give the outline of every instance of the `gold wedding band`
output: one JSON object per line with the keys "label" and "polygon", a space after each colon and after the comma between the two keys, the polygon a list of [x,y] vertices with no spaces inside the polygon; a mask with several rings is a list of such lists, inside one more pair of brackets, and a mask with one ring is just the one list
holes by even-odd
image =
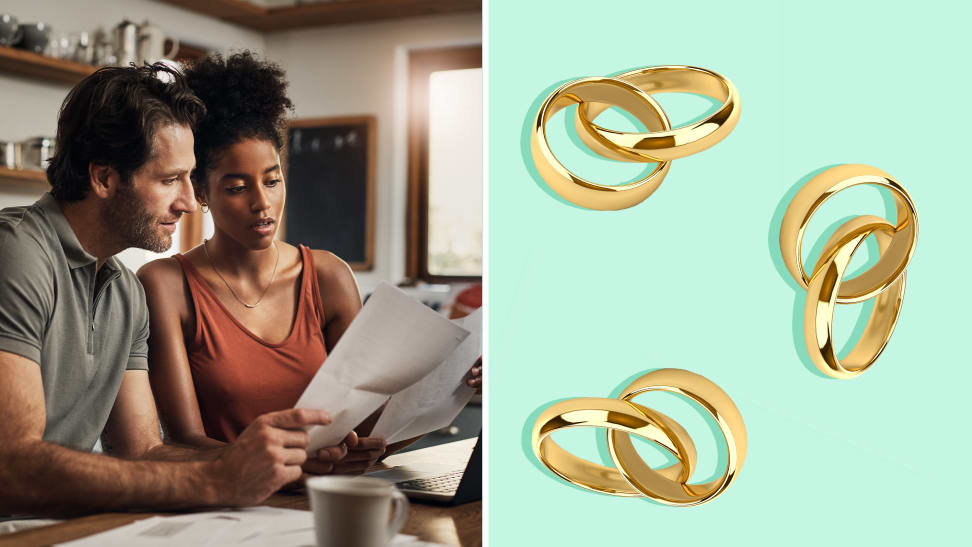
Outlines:
{"label": "gold wedding band", "polygon": [[[873,365],[888,343],[898,320],[905,290],[906,268],[915,250],[918,230],[917,212],[911,198],[899,183],[879,169],[864,165],[842,165],[827,170],[817,175],[798,191],[784,215],[780,235],[781,251],[785,265],[798,283],[807,289],[804,317],[804,340],[810,359],[819,370],[830,377],[845,379],[857,376]],[[829,197],[843,189],[860,184],[872,184],[890,189],[895,200],[897,216],[895,223],[870,215],[855,217],[841,225],[827,241],[811,275],[807,276],[802,263],[802,240],[810,217]],[[876,297],[872,312],[857,343],[844,359],[838,358],[833,338],[833,324],[836,304],[858,302]],[[870,269],[850,280],[843,280],[853,255],[867,237],[874,234],[879,248],[879,259]]]}
{"label": "gold wedding band", "polygon": [[723,103],[717,111],[704,119],[686,126],[659,132],[639,133],[624,132],[607,129],[595,124],[592,120],[612,105],[586,102],[579,105],[575,117],[575,123],[581,140],[594,151],[605,157],[622,161],[670,161],[700,152],[716,144],[728,135],[737,124],[740,113],[738,91],[730,81],[718,73],[702,68],[687,66],[659,66],[639,69],[617,75],[614,79],[626,82],[649,94],[668,92],[694,93],[711,97]]}
{"label": "gold wedding band", "polygon": [[[736,406],[724,391],[707,379],[697,374],[678,369],[660,369],[641,376],[624,389],[618,399],[596,398],[575,398],[556,403],[545,409],[534,424],[532,442],[535,455],[546,467],[568,482],[593,491],[623,496],[645,496],[660,503],[676,506],[692,506],[711,500],[723,492],[739,473],[746,456],[747,438],[742,418]],[[709,413],[718,425],[723,435],[728,455],[727,467],[718,479],[702,484],[688,484],[697,460],[696,449],[689,435],[682,426],[664,414],[631,401],[636,395],[655,390],[672,392],[689,398]],[[615,467],[604,466],[575,456],[555,443],[549,436],[556,431],[571,427],[602,427],[608,430],[608,449]],[[633,434],[652,441],[675,456],[678,462],[664,468],[653,469],[642,460],[629,437]]]}
{"label": "gold wedding band", "polygon": [[825,247],[826,251],[818,261],[808,287],[804,320],[805,341],[811,360],[817,368],[829,376],[844,379],[856,376],[872,365],[883,351],[892,334],[899,315],[905,287],[906,272],[902,272],[886,290],[878,295],[874,307],[857,344],[843,360],[838,359],[833,339],[833,323],[839,288],[854,253],[869,235],[874,234],[877,240],[880,254],[884,255],[893,238],[894,225],[879,217],[864,215],[850,220],[838,228]]}
{"label": "gold wedding band", "polygon": [[629,402],[638,395],[650,391],[666,391],[687,397],[699,405],[712,417],[722,433],[727,453],[726,468],[718,479],[702,484],[687,484],[688,477],[677,481],[663,475],[646,464],[635,451],[630,439],[618,436],[614,431],[608,431],[608,446],[614,462],[623,477],[638,491],[657,502],[677,506],[689,506],[698,505],[710,500],[722,493],[733,481],[741,469],[746,456],[748,444],[746,431],[741,414],[729,396],[715,384],[703,376],[682,369],[660,369],[648,373],[638,378],[622,391],[618,398]]}
{"label": "gold wedding band", "polygon": [[549,147],[546,135],[546,123],[555,113],[572,104],[580,104],[586,101],[617,105],[631,113],[649,129],[658,130],[670,130],[670,123],[664,112],[653,98],[628,83],[609,78],[586,78],[567,83],[556,90],[546,99],[538,112],[531,137],[531,150],[534,162],[540,175],[550,188],[569,201],[587,208],[601,210],[616,210],[626,208],[641,202],[657,189],[669,170],[669,162],[661,162],[645,177],[635,182],[617,186],[603,185],[588,181],[574,174],[559,162]]}
{"label": "gold wedding band", "polygon": [[[552,190],[572,203],[591,209],[616,210],[633,206],[650,196],[659,186],[669,170],[669,160],[696,153],[714,145],[731,132],[739,117],[739,95],[731,82],[717,73],[702,68],[683,66],[662,66],[637,69],[612,78],[583,78],[566,83],[549,95],[536,114],[531,136],[531,153],[539,174]],[[549,146],[546,135],[546,124],[555,113],[572,104],[578,104],[575,122],[581,140],[595,152],[610,159],[645,163],[658,162],[652,172],[636,182],[615,186],[598,184],[584,179],[572,173],[555,157]],[[650,94],[660,92],[684,92],[704,94],[724,101],[718,111],[703,120],[673,130],[665,113]],[[648,133],[628,133],[603,128],[592,121],[610,106],[617,106],[629,112],[646,126]]]}
{"label": "gold wedding band", "polygon": [[865,184],[874,185],[890,190],[895,201],[897,217],[893,236],[887,250],[874,266],[854,278],[844,282],[838,295],[838,303],[852,303],[867,300],[886,290],[903,273],[914,252],[918,234],[917,211],[909,195],[899,183],[885,172],[875,167],[858,164],[848,164],[830,168],[813,177],[794,197],[785,212],[780,231],[780,249],[785,266],[800,286],[807,289],[810,277],[805,271],[801,256],[804,233],[812,216],[820,206],[836,193],[853,186]]}
{"label": "gold wedding band", "polygon": [[641,496],[640,492],[632,487],[616,469],[591,462],[575,456],[555,443],[549,436],[559,429],[578,427],[603,427],[617,433],[626,440],[631,433],[652,441],[670,452],[678,459],[678,463],[657,471],[669,478],[688,477],[694,468],[696,460],[696,452],[694,444],[685,430],[675,421],[663,414],[634,403],[605,398],[574,398],[551,405],[540,416],[535,423],[532,436],[532,444],[536,457],[554,473],[571,483],[593,491],[623,496]]}

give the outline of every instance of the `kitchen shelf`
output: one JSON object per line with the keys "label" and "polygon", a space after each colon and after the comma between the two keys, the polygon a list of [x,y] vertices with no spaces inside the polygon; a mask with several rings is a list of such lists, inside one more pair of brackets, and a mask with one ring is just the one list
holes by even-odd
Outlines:
{"label": "kitchen shelf", "polygon": [[96,71],[98,67],[55,58],[23,50],[5,46],[0,46],[0,72],[14,73],[40,79],[68,84],[74,84]]}
{"label": "kitchen shelf", "polygon": [[37,169],[11,169],[0,166],[0,186],[16,186],[27,189],[33,189],[44,190],[49,188],[45,172]]}
{"label": "kitchen shelf", "polygon": [[481,12],[482,0],[348,0],[268,8],[242,0],[218,0],[206,2],[195,0],[159,0],[259,31],[275,31],[322,26],[347,24],[430,15],[476,12]]}

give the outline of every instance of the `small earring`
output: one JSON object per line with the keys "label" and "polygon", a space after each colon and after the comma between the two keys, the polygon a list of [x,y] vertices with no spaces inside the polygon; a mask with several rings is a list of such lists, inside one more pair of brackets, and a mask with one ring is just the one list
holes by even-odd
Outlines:
{"label": "small earring", "polygon": [[201,203],[201,209],[202,213],[208,213],[209,211],[208,204],[206,203]]}

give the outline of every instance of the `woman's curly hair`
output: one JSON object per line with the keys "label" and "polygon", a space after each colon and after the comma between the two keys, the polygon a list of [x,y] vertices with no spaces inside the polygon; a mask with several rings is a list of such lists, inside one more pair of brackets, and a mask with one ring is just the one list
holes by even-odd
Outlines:
{"label": "woman's curly hair", "polygon": [[225,58],[217,53],[211,54],[191,66],[185,73],[187,84],[206,106],[206,115],[199,123],[194,133],[195,139],[194,150],[197,164],[193,179],[198,191],[204,189],[207,173],[222,150],[231,145],[249,138],[270,141],[279,151],[283,146],[282,135],[286,128],[287,112],[293,110],[293,104],[286,94],[288,84],[283,70],[275,64],[257,59],[250,51],[242,51]]}

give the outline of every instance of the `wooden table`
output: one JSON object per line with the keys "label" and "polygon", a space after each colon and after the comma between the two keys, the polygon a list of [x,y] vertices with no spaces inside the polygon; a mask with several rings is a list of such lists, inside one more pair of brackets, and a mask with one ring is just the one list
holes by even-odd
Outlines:
{"label": "wooden table", "polygon": [[[477,547],[482,546],[482,502],[474,502],[455,507],[441,507],[418,503],[412,501],[409,518],[401,533],[418,536],[420,540],[444,544]],[[68,520],[55,524],[0,536],[0,547],[47,545],[69,541],[115,528],[147,517],[172,515],[174,513],[101,513]],[[401,465],[420,463],[457,463],[467,460],[476,442],[475,438],[390,456],[374,470]],[[279,493],[266,500],[265,505],[294,509],[309,510],[309,502],[306,494],[291,494]]]}

